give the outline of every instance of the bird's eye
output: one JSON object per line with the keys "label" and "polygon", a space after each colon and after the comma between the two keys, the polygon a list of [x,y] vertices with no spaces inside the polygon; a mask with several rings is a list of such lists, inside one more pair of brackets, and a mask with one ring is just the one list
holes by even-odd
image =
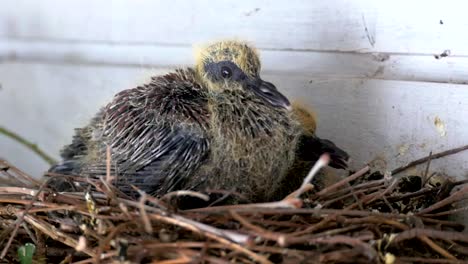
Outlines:
{"label": "bird's eye", "polygon": [[232,76],[232,72],[230,68],[225,66],[224,65],[221,69],[221,76],[226,79],[230,78]]}

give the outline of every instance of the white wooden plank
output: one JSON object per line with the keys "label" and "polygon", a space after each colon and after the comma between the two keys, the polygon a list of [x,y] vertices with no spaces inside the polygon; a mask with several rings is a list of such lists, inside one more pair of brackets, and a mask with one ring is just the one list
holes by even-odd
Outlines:
{"label": "white wooden plank", "polygon": [[[273,82],[290,97],[298,99],[315,108],[319,117],[319,136],[331,139],[350,152],[354,161],[352,166],[357,168],[377,156],[385,158],[390,169],[417,158],[427,155],[431,150],[437,152],[468,143],[468,134],[466,133],[468,110],[464,104],[468,101],[468,89],[462,85],[414,82],[354,79],[312,79],[302,76],[271,72],[264,74],[264,78]],[[0,124],[5,125],[37,143],[47,151],[56,155],[61,146],[70,141],[74,126],[81,126],[107,101],[118,91],[140,83],[150,75],[148,69],[136,67],[115,67],[99,66],[5,63],[0,65],[0,82],[2,86],[0,93]],[[36,175],[48,167],[22,147],[0,136],[0,156],[6,157],[28,171]],[[463,177],[468,167],[468,153],[463,153],[441,160],[433,161],[432,168],[436,170],[440,169],[451,175]],[[436,117],[441,118],[447,132],[445,136],[441,136],[434,123]],[[152,71],[161,74],[164,69]],[[403,148],[409,149],[405,152],[400,153]]]}
{"label": "white wooden plank", "polygon": [[[437,59],[432,56],[391,55],[379,53],[371,54],[365,54],[325,52],[284,51],[270,50],[262,50],[260,55],[263,63],[263,69],[267,72],[282,72],[308,78],[369,78],[389,80],[399,80],[433,82],[443,82],[463,84],[468,83],[468,57],[449,57]],[[171,66],[190,65],[194,63],[192,47],[143,45],[120,45],[85,43],[76,44],[68,43],[53,43],[45,41],[0,41],[0,60],[13,61],[20,61],[101,65],[120,66],[154,67],[158,68]]]}
{"label": "white wooden plank", "polygon": [[102,1],[90,0],[71,0],[67,1],[55,0],[3,0],[0,12],[0,36],[5,38],[26,39],[43,39],[70,42],[100,42],[116,44],[153,44],[188,45],[197,42],[226,37],[240,37],[253,41],[263,48],[276,49],[312,50],[425,54],[437,54],[447,50],[451,50],[451,56],[468,56],[468,35],[463,33],[468,26],[466,11],[468,2],[457,0],[440,1],[432,0],[404,0],[384,1],[362,0],[336,0],[322,1],[296,0],[272,2],[264,0],[212,1],[208,0],[194,1],[177,0],[173,1],[131,0]]}

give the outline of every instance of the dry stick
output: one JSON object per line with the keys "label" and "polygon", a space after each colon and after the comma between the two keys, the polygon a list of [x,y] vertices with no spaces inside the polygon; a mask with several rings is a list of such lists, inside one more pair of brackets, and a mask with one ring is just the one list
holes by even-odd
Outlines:
{"label": "dry stick", "polygon": [[435,189],[432,189],[424,188],[414,192],[412,192],[400,195],[391,196],[387,197],[388,200],[394,202],[400,201],[400,200],[412,198],[424,195],[428,194],[426,193],[434,192]]}
{"label": "dry stick", "polygon": [[347,185],[351,188],[351,192],[352,196],[357,204],[360,210],[364,210],[363,204],[361,200],[361,199],[358,198],[352,185],[348,182]]}
{"label": "dry stick", "polygon": [[365,189],[356,191],[349,190],[352,191],[344,195],[340,196],[336,198],[324,200],[323,201],[322,205],[323,207],[324,208],[336,202],[350,197],[351,196],[356,196],[357,198],[357,195],[365,194],[365,192],[373,192],[382,189],[382,186],[375,186],[377,187],[372,187],[366,190]]}
{"label": "dry stick", "polygon": [[417,237],[431,248],[438,253],[448,259],[456,260],[457,258],[444,249],[434,242],[428,237],[424,235]]}
{"label": "dry stick", "polygon": [[[41,231],[53,239],[57,241],[59,241],[73,248],[77,247],[78,241],[67,235],[57,230],[56,228],[49,224],[45,222],[35,218],[29,215],[24,216],[24,220],[28,223]],[[96,254],[91,250],[86,248],[81,251],[83,252],[90,256],[94,256]]]}
{"label": "dry stick", "polygon": [[426,236],[437,239],[450,240],[454,240],[463,242],[468,243],[468,234],[460,232],[446,231],[442,231],[430,229],[416,228],[408,230],[396,235],[392,243],[397,243],[406,240],[411,239],[422,236]]}
{"label": "dry stick", "polygon": [[308,234],[325,227],[331,222],[336,221],[336,215],[333,215],[333,214],[323,219],[319,222],[312,225],[303,230],[297,231],[290,234],[290,236],[298,236]]}
{"label": "dry stick", "polygon": [[368,224],[370,223],[384,225],[388,225],[393,226],[402,230],[408,230],[409,228],[408,226],[404,224],[394,220],[381,217],[373,216],[369,216],[367,217],[357,218],[353,218],[344,220],[344,223],[349,224]]}
{"label": "dry stick", "polygon": [[403,166],[395,169],[391,171],[392,175],[393,175],[397,174],[407,169],[412,167],[426,162],[430,159],[435,160],[433,159],[438,159],[446,156],[455,154],[468,149],[468,145],[463,146],[438,153],[437,153],[433,155],[427,156],[411,162],[406,165]]}
{"label": "dry stick", "polygon": [[[290,236],[288,237],[284,237],[282,242],[282,246],[287,246],[300,244],[305,243],[311,243],[311,239],[312,240],[320,238],[330,238],[341,233],[344,233],[354,231],[358,229],[362,229],[363,227],[364,226],[354,225],[350,225],[350,226],[339,228],[324,231],[319,233],[313,234],[294,237]],[[359,236],[350,237],[357,240],[369,240],[374,239],[373,235],[363,235]]]}
{"label": "dry stick", "polygon": [[[232,231],[219,229],[184,217],[179,215],[173,214],[170,216],[165,216],[166,213],[156,208],[152,208],[146,205],[144,209],[154,209],[151,211],[158,212],[156,213],[148,214],[148,217],[152,219],[179,226],[217,241],[224,244],[233,250],[241,252],[261,263],[272,263],[265,258],[239,245],[248,243],[250,240],[248,236]],[[140,208],[140,204],[137,202],[120,199],[120,201],[137,208]]]}
{"label": "dry stick", "polygon": [[418,263],[433,264],[431,263],[438,264],[461,264],[465,263],[466,264],[466,261],[454,260],[435,258],[431,258],[413,257],[397,257],[396,262],[393,263]]}
{"label": "dry stick", "polygon": [[0,166],[6,167],[7,169],[12,171],[18,176],[24,179],[29,182],[34,184],[38,186],[39,186],[43,183],[32,177],[28,174],[24,172],[15,166],[14,166],[8,162],[0,159]]}
{"label": "dry stick", "polygon": [[454,193],[450,196],[426,208],[418,212],[417,215],[419,215],[426,214],[435,210],[451,204],[457,201],[462,199],[468,191],[468,185],[462,188]]}
{"label": "dry stick", "polygon": [[198,192],[187,190],[177,190],[179,191],[175,191],[164,194],[165,195],[161,197],[160,200],[166,200],[166,201],[173,197],[184,196],[188,196],[195,197],[207,202],[210,198],[208,195]]}
{"label": "dry stick", "polygon": [[398,179],[394,178],[391,182],[389,186],[384,190],[377,193],[372,194],[374,195],[369,195],[367,198],[359,200],[357,203],[352,204],[344,209],[354,209],[359,203],[364,204],[369,204],[383,197],[388,193],[390,193],[397,187]]}
{"label": "dry stick", "polygon": [[10,138],[26,147],[35,153],[50,165],[52,165],[56,163],[56,161],[50,156],[43,151],[35,144],[29,141],[15,133],[9,130],[4,127],[0,126],[0,134],[2,134]]}
{"label": "dry stick", "polygon": [[159,261],[156,263],[163,264],[183,264],[190,263],[194,260],[192,258],[191,260],[188,256],[184,256],[184,255],[176,259],[167,260]]}
{"label": "dry stick", "polygon": [[30,210],[34,203],[37,199],[39,195],[48,183],[50,180],[49,178],[48,180],[44,182],[37,192],[32,198],[29,202],[30,203],[26,204],[24,212],[22,212],[15,222],[15,225],[8,241],[0,255],[0,259],[4,258],[13,240],[17,233],[19,228],[28,212]]}
{"label": "dry stick", "polygon": [[142,221],[143,222],[145,231],[149,234],[153,233],[151,222],[148,217],[147,213],[145,209],[146,195],[146,193],[142,192],[140,193],[141,197],[139,203],[139,208]]}
{"label": "dry stick", "polygon": [[361,183],[357,185],[352,188],[348,187],[343,187],[345,188],[335,191],[336,192],[331,192],[320,197],[320,200],[327,201],[334,198],[345,195],[352,194],[349,192],[367,191],[371,188],[378,187],[383,187],[387,185],[385,183],[388,181],[385,179],[379,179],[381,180],[377,180]]}
{"label": "dry stick", "polygon": [[280,238],[285,236],[285,234],[272,232],[263,228],[259,226],[257,226],[251,223],[246,219],[235,212],[234,211],[230,211],[231,216],[237,221],[249,229],[253,230],[258,235],[263,238],[274,241],[281,245],[280,240]]}
{"label": "dry stick", "polygon": [[20,194],[34,196],[37,194],[37,190],[33,189],[26,188],[20,187],[0,187],[0,193],[3,194]]}
{"label": "dry stick", "polygon": [[301,214],[314,215],[326,215],[333,214],[347,216],[353,216],[357,217],[368,216],[379,216],[391,218],[406,219],[408,215],[404,214],[384,213],[369,211],[350,210],[338,209],[323,209],[301,208],[277,208],[255,207],[231,206],[217,206],[215,207],[205,208],[201,208],[186,210],[183,212],[190,213],[225,213],[230,210],[234,210],[238,213],[248,213],[270,215],[276,215],[280,214],[287,215]]}
{"label": "dry stick", "polygon": [[463,206],[465,207],[462,207],[446,211],[438,213],[425,214],[427,215],[425,216],[436,217],[448,215],[451,215],[457,213],[465,211],[468,211],[468,206]]}
{"label": "dry stick", "polygon": [[96,257],[95,262],[98,262],[104,258],[100,258],[100,257],[103,253],[104,247],[108,246],[110,244],[111,240],[115,238],[118,234],[128,228],[129,224],[131,224],[134,222],[123,222],[125,223],[121,223],[113,228],[105,238],[100,241],[98,246],[96,250]]}
{"label": "dry stick", "polygon": [[[173,215],[170,217],[154,214],[150,214],[149,217],[157,220],[176,225],[183,227],[196,233],[201,234],[207,237],[217,241],[225,245],[232,250],[238,251],[243,253],[255,260],[261,263],[272,263],[263,256],[257,254],[238,244],[240,241],[243,245],[248,242],[248,237],[241,234],[215,228],[177,215]],[[236,240],[238,242],[231,242]]]}
{"label": "dry stick", "polygon": [[[455,229],[464,229],[465,225],[454,221],[444,220],[435,219],[426,217],[419,217],[424,223],[428,223],[436,225],[451,227]],[[468,251],[467,252],[468,254]]]}
{"label": "dry stick", "polygon": [[364,168],[340,181],[322,190],[315,195],[320,196],[321,196],[346,184],[347,183],[356,179],[368,172],[370,168],[368,167],[370,166],[365,166]]}
{"label": "dry stick", "polygon": [[459,254],[466,256],[468,256],[468,247],[461,246],[461,245],[452,241],[445,241],[450,244],[449,248],[453,251]]}
{"label": "dry stick", "polygon": [[378,255],[374,248],[367,243],[366,243],[359,239],[346,236],[342,235],[336,235],[338,236],[326,237],[320,237],[312,239],[310,239],[309,243],[312,244],[344,244],[352,246],[356,248],[358,247],[364,250],[362,253],[366,255],[370,260],[372,260],[376,259]]}
{"label": "dry stick", "polygon": [[428,175],[427,177],[429,170],[432,159],[432,151],[430,151],[428,158],[428,160],[423,177],[423,182],[422,180],[421,188],[423,188],[428,181],[429,181],[430,177],[428,179]]}

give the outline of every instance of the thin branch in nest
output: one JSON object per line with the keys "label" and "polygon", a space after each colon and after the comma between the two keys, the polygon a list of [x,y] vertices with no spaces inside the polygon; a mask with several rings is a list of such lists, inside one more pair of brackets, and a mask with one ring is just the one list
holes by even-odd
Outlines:
{"label": "thin branch in nest", "polygon": [[140,213],[142,221],[143,222],[145,231],[149,234],[153,233],[151,222],[148,217],[147,213],[145,209],[146,195],[146,193],[142,192],[140,192],[141,198],[140,196],[139,207]]}
{"label": "thin branch in nest", "polygon": [[433,241],[428,237],[424,235],[417,237],[435,251],[441,255],[448,259],[456,260],[457,258],[441,247]]}
{"label": "thin branch in nest", "polygon": [[409,230],[409,227],[401,222],[386,218],[375,216],[366,216],[368,217],[356,218],[346,219],[345,218],[344,223],[349,224],[368,224],[387,225],[392,226],[397,228],[401,230]]}
{"label": "thin branch in nest", "polygon": [[430,151],[428,158],[427,164],[425,170],[423,177],[423,179],[421,184],[421,188],[423,188],[430,179],[432,177],[428,177],[429,170],[432,159],[432,151]]}
{"label": "thin branch in nest", "polygon": [[315,195],[320,196],[321,196],[330,192],[354,180],[360,177],[369,171],[370,167],[369,166],[365,166],[364,168],[340,181],[328,187],[327,187],[320,191]]}
{"label": "thin branch in nest", "polygon": [[[26,206],[24,212],[22,212],[14,223],[14,227],[9,239],[6,244],[0,255],[0,259],[3,259],[6,255],[9,248],[19,229],[19,228],[24,220],[25,216],[29,213],[28,212],[32,207],[34,203],[37,199],[39,195],[43,190],[48,183],[49,179],[45,181],[29,202]],[[8,230],[9,230],[9,228],[4,231],[4,232]],[[2,236],[0,236],[1,237],[3,237],[3,233],[2,231]]]}
{"label": "thin branch in nest", "polygon": [[406,240],[422,236],[425,236],[437,239],[449,240],[447,241],[453,240],[468,243],[468,234],[460,232],[444,231],[429,229],[418,228],[414,228],[403,232],[395,236],[393,243],[397,243]]}
{"label": "thin branch in nest", "polygon": [[[48,236],[69,246],[73,248],[77,247],[79,242],[68,235],[67,235],[59,231],[53,226],[43,221],[33,217],[29,215],[25,215],[24,219],[27,223],[40,230]],[[94,257],[95,253],[91,250],[85,248],[81,251],[92,257]]]}
{"label": "thin branch in nest", "polygon": [[390,184],[386,189],[373,194],[368,196],[365,198],[361,199],[357,202],[345,208],[346,209],[354,209],[359,203],[363,204],[369,204],[383,197],[387,194],[392,192],[397,186],[398,180],[399,179],[395,178],[393,179],[392,179]]}
{"label": "thin branch in nest", "polygon": [[468,191],[468,185],[466,186],[465,186],[448,197],[424,209],[418,212],[417,215],[421,215],[429,213],[433,211],[441,208],[463,199],[463,198]]}
{"label": "thin branch in nest", "polygon": [[[265,258],[265,257],[255,253],[238,244],[247,244],[250,240],[247,236],[237,233],[231,231],[223,230],[218,229],[195,221],[185,218],[181,216],[174,215],[170,222],[189,229],[190,230],[194,231],[225,245],[229,248],[236,251],[243,253],[255,260],[261,263],[272,263]],[[156,219],[163,217],[151,213],[150,217],[156,217]]]}
{"label": "thin branch in nest", "polygon": [[437,213],[424,214],[427,216],[434,217],[436,217],[449,215],[453,215],[464,211],[468,211],[468,206],[464,206],[462,207],[450,210]]}
{"label": "thin branch in nest", "polygon": [[298,236],[314,232],[317,230],[324,228],[331,222],[336,221],[336,215],[333,214],[326,217],[319,222],[306,228],[306,229],[294,232],[289,235],[293,236]]}
{"label": "thin branch in nest", "polygon": [[[18,168],[14,166],[8,162],[0,159],[0,166],[4,172],[5,173],[9,176],[13,176],[13,178],[17,181],[19,181],[21,186],[24,187],[25,183],[21,182],[20,179],[25,180],[28,184],[26,185],[30,185],[41,186],[42,183],[36,179],[32,177]],[[11,171],[16,175],[12,175],[7,172]]]}
{"label": "thin branch in nest", "polygon": [[400,262],[397,263],[415,263],[434,264],[458,264],[467,263],[459,260],[442,259],[438,258],[431,258],[413,257],[399,257],[396,259]]}
{"label": "thin branch in nest", "polygon": [[428,156],[415,160],[401,167],[392,170],[391,174],[394,175],[406,170],[417,165],[424,163],[431,159],[432,160],[441,158],[446,156],[455,154],[463,151],[468,149],[468,144],[464,146],[460,147],[441,152],[437,153],[433,155],[432,154]]}
{"label": "thin branch in nest", "polygon": [[372,247],[368,244],[363,242],[362,240],[342,235],[336,235],[338,236],[328,237],[321,237],[313,239],[310,240],[309,243],[314,244],[314,243],[321,244],[327,244],[331,245],[336,244],[343,244],[348,245],[353,247],[357,250],[359,251],[370,260],[374,260],[377,259],[378,255],[374,248]]}
{"label": "thin branch in nest", "polygon": [[255,225],[249,222],[248,220],[241,216],[237,213],[233,211],[228,212],[231,214],[232,218],[239,222],[240,223],[244,226],[252,230],[259,236],[265,239],[276,241],[281,247],[283,243],[281,243],[286,235],[281,233],[272,232]]}
{"label": "thin branch in nest", "polygon": [[20,187],[4,187],[0,186],[0,193],[5,194],[21,194],[25,195],[34,196],[37,194],[37,190],[28,188]]}
{"label": "thin branch in nest", "polygon": [[[225,242],[224,243],[228,240],[230,245],[233,242],[237,244],[247,244],[250,240],[248,236],[235,232],[216,228],[175,214],[168,216],[166,212],[156,208],[150,207],[145,205],[144,208],[147,209],[152,209],[152,211],[156,213],[147,214],[149,218],[161,221],[170,224],[176,225],[216,240]],[[120,200],[129,205],[137,208],[141,207],[140,203],[132,201],[126,200]]]}
{"label": "thin branch in nest", "polygon": [[195,197],[207,202],[210,198],[208,195],[198,192],[187,190],[177,190],[179,191],[175,191],[167,193],[159,199],[164,200],[168,200],[172,198],[172,197],[181,196],[188,196]]}

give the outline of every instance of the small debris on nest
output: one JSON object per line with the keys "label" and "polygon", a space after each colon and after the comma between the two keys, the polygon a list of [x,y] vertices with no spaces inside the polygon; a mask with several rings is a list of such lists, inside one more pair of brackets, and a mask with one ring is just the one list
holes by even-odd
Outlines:
{"label": "small debris on nest", "polygon": [[[307,183],[313,176],[313,172],[299,189],[282,200],[270,203],[214,206],[188,210],[174,209],[161,200],[143,193],[138,201],[130,199],[116,190],[105,178],[97,179],[49,174],[49,179],[44,182],[39,182],[10,164],[0,160],[0,178],[2,185],[0,191],[0,256],[4,261],[15,262],[29,257],[31,261],[45,261],[49,263],[150,263],[158,261],[169,263],[303,263],[455,263],[468,260],[468,234],[461,232],[466,226],[450,220],[450,216],[467,208],[457,209],[452,206],[463,199],[468,189],[467,181],[454,182],[447,179],[437,185],[433,185],[427,173],[423,176],[411,175],[393,178],[389,173],[370,172],[367,166],[338,182],[319,191],[315,190]],[[47,185],[55,177],[67,177],[72,183],[89,183],[91,189],[78,184],[75,192],[54,192]],[[34,254],[19,254],[25,245],[35,245]],[[426,162],[443,155],[432,154],[411,164]],[[326,164],[326,159],[321,159],[314,170]],[[393,171],[399,173],[407,169],[408,165]]]}

